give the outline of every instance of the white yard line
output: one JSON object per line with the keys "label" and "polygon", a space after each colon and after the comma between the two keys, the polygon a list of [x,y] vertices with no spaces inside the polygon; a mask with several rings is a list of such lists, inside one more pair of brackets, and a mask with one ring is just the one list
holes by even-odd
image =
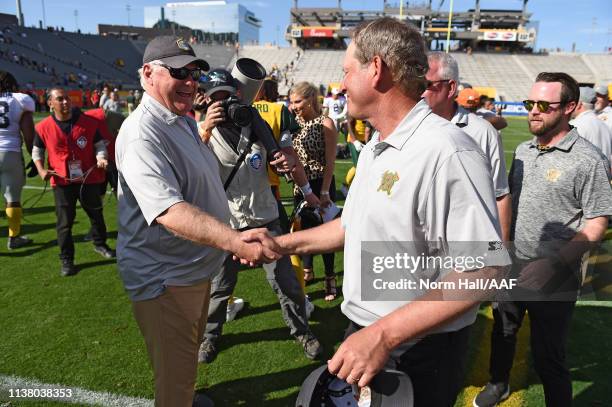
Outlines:
{"label": "white yard line", "polygon": [[[14,376],[10,376],[0,375],[0,402],[9,401],[17,402],[25,400],[56,401],[72,404],[87,405],[110,407],[153,407],[154,403],[153,400],[131,397],[105,392],[100,392],[74,387],[39,382],[31,379]],[[10,390],[14,393],[17,388],[21,393],[25,389],[63,389],[72,391],[71,397],[67,398],[54,397],[40,398],[9,398]]]}

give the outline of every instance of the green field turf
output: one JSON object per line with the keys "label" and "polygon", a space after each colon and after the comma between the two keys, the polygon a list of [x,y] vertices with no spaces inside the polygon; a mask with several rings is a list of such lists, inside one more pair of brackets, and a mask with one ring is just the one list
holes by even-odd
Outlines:
{"label": "green field turf", "polygon": [[[115,263],[94,253],[91,244],[81,241],[89,227],[87,217],[80,209],[73,230],[76,243],[76,262],[82,271],[75,277],[60,277],[54,226],[55,222],[53,198],[49,191],[41,195],[42,189],[25,189],[24,193],[25,213],[23,232],[34,239],[34,246],[10,252],[6,250],[6,219],[2,214],[0,221],[0,375],[12,375],[42,382],[149,399],[153,399],[153,381],[143,341],[132,316],[130,305],[118,276]],[[276,298],[267,284],[263,269],[241,271],[236,295],[248,301],[248,306],[235,321],[227,324],[220,344],[221,352],[214,363],[199,368],[198,388],[203,389],[221,406],[292,406],[302,380],[320,363],[307,360],[298,344],[291,339],[282,320]],[[568,356],[574,382],[575,406],[610,406],[610,373],[612,367],[612,308],[601,302],[578,305],[574,317]],[[340,311],[341,298],[327,304],[323,299],[322,264],[318,255],[315,265],[317,281],[306,288],[317,308],[311,318],[312,329],[324,345],[328,358],[341,341],[346,321]],[[491,326],[490,307],[483,305],[472,335],[466,385],[457,406],[470,406],[472,397],[487,380],[489,337]],[[529,360],[528,331],[522,330],[512,382],[513,389],[518,390],[504,406],[543,406],[543,392]],[[529,137],[525,119],[509,119],[510,127],[502,132],[509,167],[512,152],[518,143]],[[109,198],[104,209],[110,236],[110,245],[114,248],[117,231],[115,198]],[[346,172],[351,167],[350,160],[339,160],[336,167],[336,183],[339,188]],[[39,401],[19,402],[12,401],[11,406],[60,406],[66,404]],[[40,179],[28,179],[28,188],[42,188]],[[336,255],[336,270],[342,273],[342,253]],[[289,203],[291,194],[288,187],[282,187],[283,198]]]}

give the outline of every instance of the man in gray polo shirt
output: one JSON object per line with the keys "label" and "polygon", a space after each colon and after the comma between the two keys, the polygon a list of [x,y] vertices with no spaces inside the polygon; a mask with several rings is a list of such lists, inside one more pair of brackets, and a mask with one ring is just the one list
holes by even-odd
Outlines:
{"label": "man in gray polo shirt", "polygon": [[[375,274],[370,266],[362,263],[365,242],[370,241],[392,248],[398,240],[425,246],[430,241],[445,247],[452,241],[500,241],[500,230],[496,215],[495,198],[487,159],[474,141],[456,126],[434,114],[421,97],[426,85],[427,59],[423,40],[417,30],[392,18],[382,18],[363,24],[355,29],[344,59],[342,90],[348,97],[348,109],[351,117],[369,121],[377,131],[370,142],[362,149],[355,177],[347,198],[342,218],[315,228],[279,237],[277,242],[282,250],[299,254],[327,252],[344,248],[344,278],[342,311],[350,320],[347,337],[328,364],[328,370],[342,379],[364,387],[384,365],[406,372],[412,380],[416,405],[452,406],[463,383],[462,361],[467,352],[469,327],[475,320],[479,296],[457,301],[427,301],[439,292],[427,292],[420,302],[411,290],[399,293],[403,300],[385,301],[386,292],[381,292],[382,300],[366,300],[369,287],[362,284],[362,277]],[[485,267],[465,274],[484,277],[497,274],[496,267]],[[485,266],[510,264],[507,255],[491,261],[485,260]]]}
{"label": "man in gray polo shirt", "polygon": [[[197,369],[197,352],[205,323],[210,295],[210,280],[218,271],[228,250],[251,263],[276,260],[278,256],[255,241],[258,231],[251,231],[252,244],[244,242],[241,235],[228,226],[229,212],[214,155],[199,138],[195,121],[185,115],[191,110],[199,78],[209,67],[205,61],[196,57],[192,48],[184,40],[163,35],[152,40],[145,50],[140,76],[145,93],[139,106],[123,123],[116,143],[116,161],[119,174],[119,231],[117,248],[119,272],[132,303],[135,318],[144,337],[155,376],[155,404],[159,407],[192,407]],[[193,405],[211,405],[203,395]]]}
{"label": "man in gray polo shirt", "polygon": [[542,381],[547,406],[572,406],[572,383],[565,361],[566,344],[577,293],[581,283],[580,264],[582,254],[602,239],[608,224],[608,216],[612,215],[612,195],[608,162],[599,149],[579,135],[578,131],[569,126],[570,116],[578,103],[579,91],[577,82],[566,73],[543,73],[538,75],[524,104],[529,114],[529,130],[536,137],[517,146],[510,173],[510,184],[513,206],[511,237],[515,245],[515,269],[519,276],[519,285],[529,297],[523,296],[516,301],[498,302],[493,310],[494,322],[491,344],[490,381],[474,400],[475,407],[494,406],[509,395],[509,377],[515,352],[516,336],[526,312],[530,313],[531,349],[535,369]]}
{"label": "man in gray polo shirt", "polygon": [[502,142],[499,134],[493,126],[486,120],[458,105],[455,99],[458,92],[457,88],[459,83],[459,68],[455,60],[450,54],[441,52],[430,52],[428,56],[429,69],[426,76],[429,83],[428,87],[423,96],[434,113],[449,121],[460,128],[476,141],[489,160],[492,171],[492,177],[503,240],[508,242],[511,216],[511,204],[506,172],[506,167]]}

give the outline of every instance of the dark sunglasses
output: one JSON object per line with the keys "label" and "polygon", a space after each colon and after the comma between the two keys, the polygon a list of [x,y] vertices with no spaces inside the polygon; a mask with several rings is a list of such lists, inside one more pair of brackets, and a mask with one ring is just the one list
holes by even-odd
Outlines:
{"label": "dark sunglasses", "polygon": [[173,68],[167,65],[161,64],[160,65],[168,70],[171,77],[178,80],[184,80],[191,76],[191,80],[198,81],[202,77],[203,73],[202,69],[197,68],[192,70],[184,67],[180,68]]}
{"label": "dark sunglasses", "polygon": [[562,102],[537,101],[532,100],[524,100],[522,103],[528,112],[531,112],[535,104],[536,106],[537,104],[538,111],[542,113],[547,112],[550,106],[550,105],[557,104],[561,104]]}

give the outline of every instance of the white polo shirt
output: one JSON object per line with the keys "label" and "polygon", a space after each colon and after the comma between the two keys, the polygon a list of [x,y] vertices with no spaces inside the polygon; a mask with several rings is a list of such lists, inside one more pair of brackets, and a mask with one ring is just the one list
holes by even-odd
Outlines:
{"label": "white polo shirt", "polygon": [[457,110],[451,120],[451,122],[460,128],[476,141],[489,160],[492,172],[492,179],[494,184],[495,194],[496,198],[509,194],[509,188],[503,146],[499,132],[486,120],[458,105]]}
{"label": "white polo shirt", "polygon": [[[342,224],[345,229],[343,301],[341,310],[352,321],[365,327],[414,299],[414,293],[406,291],[406,301],[362,301],[361,272],[362,242],[400,242],[438,242],[442,244],[449,242],[501,241],[495,198],[488,161],[476,143],[456,126],[433,113],[425,101],[421,100],[406,116],[385,141],[379,141],[378,131],[361,152],[356,173],[343,210]],[[436,332],[454,331],[474,323],[476,316],[476,306],[471,309]],[[389,178],[391,173],[394,182],[385,184],[383,180]],[[364,267],[364,273],[374,272]],[[511,263],[508,258],[502,265]]]}

